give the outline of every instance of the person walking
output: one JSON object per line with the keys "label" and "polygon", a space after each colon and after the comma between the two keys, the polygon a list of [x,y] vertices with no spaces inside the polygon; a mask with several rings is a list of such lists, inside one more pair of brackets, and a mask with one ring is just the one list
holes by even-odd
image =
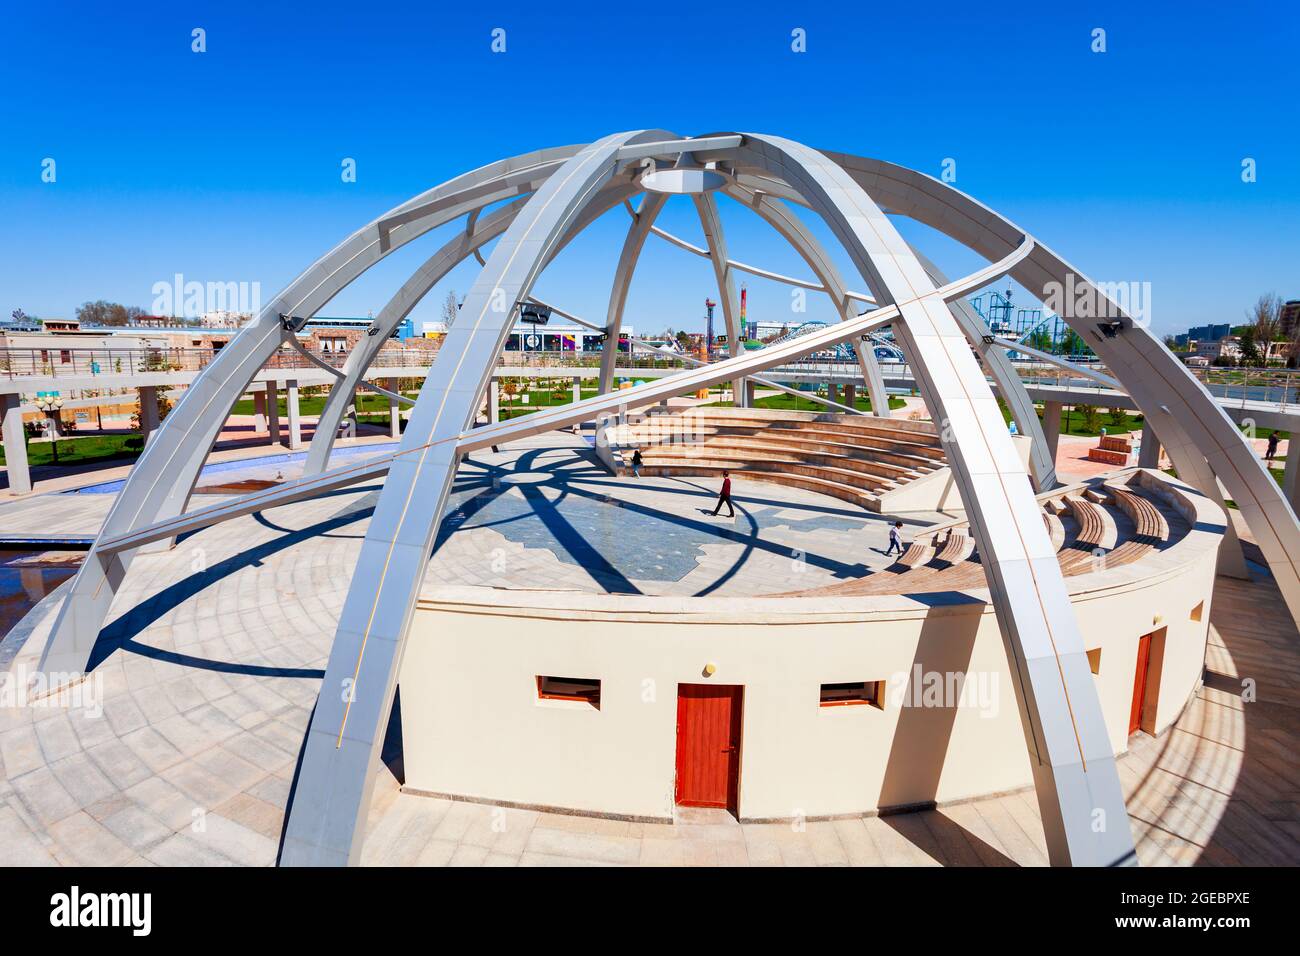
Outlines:
{"label": "person walking", "polygon": [[734,517],[734,510],[731,500],[731,480],[729,476],[729,471],[724,470],[722,484],[717,503],[712,513],[713,516],[717,516],[723,503],[727,505],[729,512],[729,517]]}
{"label": "person walking", "polygon": [[1275,429],[1269,436],[1267,440],[1266,456],[1266,460],[1270,461],[1274,460],[1277,452],[1280,439],[1277,431]]}
{"label": "person walking", "polygon": [[634,451],[632,459],[632,467],[635,477],[640,478],[640,471],[643,461],[641,451],[638,447]]}
{"label": "person walking", "polygon": [[901,532],[902,526],[902,521],[896,521],[889,531],[889,546],[884,556],[889,556],[895,553],[895,548],[900,557],[903,553]]}

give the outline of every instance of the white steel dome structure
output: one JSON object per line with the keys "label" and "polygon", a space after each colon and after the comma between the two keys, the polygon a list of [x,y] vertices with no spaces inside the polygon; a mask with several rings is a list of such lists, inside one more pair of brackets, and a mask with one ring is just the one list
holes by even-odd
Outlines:
{"label": "white steel dome structure", "polygon": [[[892,326],[935,422],[979,546],[1010,667],[1053,863],[1110,864],[1135,860],[1121,789],[1077,623],[1033,493],[1055,485],[1053,461],[1030,400],[1001,350],[964,298],[1006,276],[1043,298],[1053,285],[1071,283],[1106,305],[1107,321],[1064,315],[1140,407],[1184,480],[1221,505],[1220,480],[1247,521],[1292,612],[1300,614],[1300,531],[1295,514],[1229,417],[1165,347],[1071,266],[1020,228],[945,183],[887,162],[818,150],[775,136],[727,133],[684,139],[662,129],[613,134],[588,145],[540,150],[490,164],[423,193],[362,227],[303,272],[224,348],[169,415],[131,472],[61,609],[41,664],[44,672],[84,672],[134,551],[189,530],[387,474],[356,566],[304,747],[280,857],[284,864],[346,864],[358,859],[369,795],[415,603],[458,461],[469,451],[726,381],[739,381],[802,355]],[[673,192],[691,196],[703,226],[708,249],[686,246],[712,260],[731,344],[738,341],[734,270],[809,285],[729,260],[717,210],[717,192],[741,202],[777,229],[806,261],[844,319],[836,326],[613,393],[614,349],[606,349],[598,397],[478,429],[473,423],[500,352],[541,271],[588,223],[620,204],[632,213],[602,330],[616,338],[632,272],[661,207]],[[335,295],[391,252],[459,216],[465,228],[412,274],[374,320],[374,332],[351,354],[330,393],[301,478],[271,490],[186,513],[194,483],[232,407],[267,360]],[[429,372],[397,452],[343,468],[325,470],[338,424],[383,340],[443,275],[473,255],[483,266]],[[889,216],[905,216],[939,230],[989,260],[987,267],[950,282],[901,238]],[[807,207],[827,222],[870,292],[854,294],[789,204]],[[1028,475],[1005,428],[986,370],[1034,441]],[[858,359],[877,413],[889,413],[872,349],[858,347]],[[1224,554],[1239,553],[1229,525]],[[479,249],[498,240],[485,260]]]}

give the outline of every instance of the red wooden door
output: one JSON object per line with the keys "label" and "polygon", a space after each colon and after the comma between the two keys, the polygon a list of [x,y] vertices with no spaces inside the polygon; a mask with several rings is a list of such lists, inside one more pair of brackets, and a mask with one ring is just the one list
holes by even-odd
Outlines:
{"label": "red wooden door", "polygon": [[742,687],[733,685],[704,685],[680,684],[678,690],[677,736],[675,800],[678,805],[725,808],[737,812],[741,737]]}
{"label": "red wooden door", "polygon": [[1136,668],[1130,718],[1129,735],[1136,733],[1140,728],[1144,701],[1146,693],[1147,673],[1150,656],[1152,637],[1150,633],[1139,638]]}

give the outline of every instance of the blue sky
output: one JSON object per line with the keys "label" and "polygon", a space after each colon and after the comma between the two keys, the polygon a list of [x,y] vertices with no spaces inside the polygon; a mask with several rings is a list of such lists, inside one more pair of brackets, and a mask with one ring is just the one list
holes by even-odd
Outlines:
{"label": "blue sky", "polygon": [[[54,3],[14,5],[6,14],[0,105],[0,310],[63,317],[85,300],[103,298],[149,309],[157,281],[259,282],[265,300],[349,232],[402,200],[467,169],[540,146],[585,142],[617,130],[661,126],[687,135],[725,129],[768,131],[819,147],[882,157],[938,176],[944,158],[956,160],[956,186],[1012,218],[1098,280],[1151,283],[1153,324],[1162,333],[1214,321],[1236,322],[1263,291],[1300,299],[1300,14],[1285,4],[1181,4],[1163,11],[1131,3],[908,5],[786,3],[569,5],[560,13],[539,4],[262,4],[121,5],[108,10]],[[648,246],[627,316],[642,331],[702,327],[702,298],[715,292],[707,264],[663,243]],[[538,293],[581,316],[602,317],[626,216],[616,209],[564,253],[543,278]],[[355,315],[377,312],[408,273],[442,241],[435,233],[345,290],[323,313]],[[808,272],[760,222],[727,203],[723,213],[733,257],[805,277]],[[920,229],[904,231],[953,274],[976,264],[969,253]],[[751,279],[751,319],[789,316],[789,290]],[[462,266],[420,305],[415,319],[433,318],[445,288],[468,289],[473,270]],[[664,223],[688,239],[700,237],[688,204],[675,199]],[[207,53],[190,52],[194,27],[206,29]],[[489,50],[494,27],[506,29],[507,53]],[[342,158],[357,160],[357,182],[341,182]],[[790,32],[806,29],[807,53],[792,53]],[[1106,29],[1106,53],[1092,53],[1092,29]],[[1240,180],[1245,156],[1257,161],[1258,181]],[[40,179],[46,157],[56,160],[56,183]]]}

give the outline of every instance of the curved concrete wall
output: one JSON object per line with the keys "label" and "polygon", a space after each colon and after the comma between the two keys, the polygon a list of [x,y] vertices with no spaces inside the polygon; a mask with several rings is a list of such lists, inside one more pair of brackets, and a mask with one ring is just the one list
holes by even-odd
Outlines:
{"label": "curved concrete wall", "polygon": [[[959,800],[1031,785],[1031,772],[1004,647],[986,589],[919,600],[900,595],[842,599],[659,598],[435,587],[420,600],[400,677],[406,788],[487,801],[644,818],[669,818],[673,809],[677,683],[741,684],[745,687],[739,809],[742,820],[862,814],[885,808]],[[1087,650],[1100,653],[1096,684],[1113,752],[1126,751],[1138,639],[1156,631],[1143,729],[1158,734],[1174,721],[1200,680],[1209,620],[1209,600],[1194,614],[1201,595],[1211,595],[1224,513],[1189,487],[1146,472],[1141,479],[1169,497],[1189,518],[1190,532],[1170,548],[1129,565],[1066,578]],[[537,675],[600,678],[602,706],[536,699]],[[820,683],[886,680],[885,706],[819,707]],[[955,706],[903,706],[914,698],[925,705],[927,680],[913,674],[918,664],[923,674],[966,674],[965,695]],[[711,662],[718,668],[710,678],[701,672]]]}

